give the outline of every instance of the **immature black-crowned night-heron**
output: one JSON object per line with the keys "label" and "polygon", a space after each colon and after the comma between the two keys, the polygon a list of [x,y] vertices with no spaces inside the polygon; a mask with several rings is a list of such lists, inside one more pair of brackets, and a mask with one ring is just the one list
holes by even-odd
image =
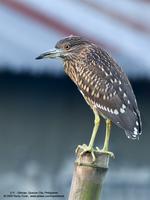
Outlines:
{"label": "immature black-crowned night-heron", "polygon": [[[99,151],[113,155],[108,151],[109,139],[110,135],[111,123],[112,121],[114,123],[125,131],[127,137],[133,139],[138,139],[140,134],[142,133],[141,126],[141,120],[135,96],[129,81],[126,75],[115,61],[105,50],[101,48],[89,41],[84,38],[77,36],[69,36],[57,42],[55,49],[49,51],[40,55],[35,59],[52,58],[56,58],[58,57],[62,59],[64,63],[64,69],[65,71],[76,85],[86,101],[92,109],[94,113],[95,117],[95,123],[90,141],[88,146],[84,145],[80,146],[82,150],[80,156],[87,152],[91,152],[94,162],[95,158],[94,151]],[[100,122],[100,115],[106,120],[106,132],[104,144],[102,151],[98,148],[94,149],[94,142],[98,129]]]}

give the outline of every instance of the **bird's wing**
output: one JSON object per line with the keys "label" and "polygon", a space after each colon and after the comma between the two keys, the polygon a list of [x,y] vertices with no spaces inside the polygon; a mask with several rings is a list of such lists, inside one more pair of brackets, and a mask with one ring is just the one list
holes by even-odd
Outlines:
{"label": "bird's wing", "polygon": [[[89,66],[85,69],[85,73],[82,73],[80,78],[82,84],[79,84],[79,88],[82,92],[88,103],[95,106],[97,110],[101,113],[107,118],[111,119],[116,125],[124,129],[128,138],[136,139],[141,133],[141,122],[140,115],[136,101],[136,99],[129,81],[126,75],[118,65],[106,51],[100,49],[98,50],[102,52],[92,53],[92,63],[90,57],[86,60],[87,64],[83,66]],[[101,55],[100,57],[97,55]]]}

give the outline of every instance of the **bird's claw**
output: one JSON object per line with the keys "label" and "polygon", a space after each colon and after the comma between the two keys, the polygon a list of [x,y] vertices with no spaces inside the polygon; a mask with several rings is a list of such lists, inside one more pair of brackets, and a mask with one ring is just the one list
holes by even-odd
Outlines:
{"label": "bird's claw", "polygon": [[88,146],[85,144],[81,145],[78,145],[75,151],[76,155],[78,153],[79,149],[85,150],[84,149]]}
{"label": "bird's claw", "polygon": [[78,161],[77,161],[80,166],[81,161],[81,157],[86,153],[88,152],[91,153],[92,159],[92,163],[94,163],[96,161],[95,152],[97,152],[109,155],[110,157],[115,158],[114,153],[106,150],[105,149],[101,149],[98,147],[95,148],[95,149],[92,147],[88,146],[85,144],[81,145],[78,145],[75,151],[76,155],[80,149],[81,151],[79,154]]}
{"label": "bird's claw", "polygon": [[101,149],[100,152],[108,155],[114,159],[115,159],[115,156],[113,152],[105,150],[106,149]]}
{"label": "bird's claw", "polygon": [[92,163],[94,163],[96,161],[95,152],[100,152],[100,150],[97,146],[95,150],[93,147],[88,146],[85,144],[81,145],[78,145],[78,146],[75,151],[76,153],[77,154],[80,148],[81,150],[81,151],[79,155],[78,162],[79,165],[81,162],[81,158],[84,154],[88,152],[91,153],[92,159]]}
{"label": "bird's claw", "polygon": [[101,149],[98,147],[96,147],[96,149],[98,152],[106,154],[113,158],[115,158],[115,156],[113,152],[103,149],[105,148]]}

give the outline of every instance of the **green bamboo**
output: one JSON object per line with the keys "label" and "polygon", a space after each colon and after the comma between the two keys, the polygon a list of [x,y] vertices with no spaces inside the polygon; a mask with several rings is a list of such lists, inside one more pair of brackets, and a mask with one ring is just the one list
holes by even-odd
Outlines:
{"label": "green bamboo", "polygon": [[108,169],[109,163],[109,155],[107,154],[96,152],[95,151],[96,160],[93,164],[92,162],[92,158],[90,153],[87,153],[82,156],[80,160],[79,159],[79,155],[80,151],[78,151],[77,158],[76,158],[74,170],[72,182],[69,196],[69,200],[98,200],[100,199],[103,183],[106,173]]}

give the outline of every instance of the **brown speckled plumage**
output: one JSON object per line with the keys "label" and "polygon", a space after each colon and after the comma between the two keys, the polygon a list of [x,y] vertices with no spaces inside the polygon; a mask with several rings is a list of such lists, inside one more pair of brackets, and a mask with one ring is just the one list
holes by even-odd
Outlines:
{"label": "brown speckled plumage", "polygon": [[56,44],[55,48],[64,53],[60,53],[59,57],[63,59],[64,63],[64,69],[66,73],[72,80],[75,83],[85,99],[92,109],[97,111],[98,114],[103,116],[105,119],[109,119],[124,130],[128,138],[137,139],[142,132],[141,128],[141,124],[140,113],[138,109],[137,102],[130,83],[127,77],[120,67],[116,62],[105,50],[101,48],[89,41],[84,38],[77,36],[71,36],[61,40]]}
{"label": "brown speckled plumage", "polygon": [[65,71],[74,82],[77,86],[87,102],[92,108],[94,107],[103,117],[111,119],[116,125],[124,129],[128,137],[134,139],[138,138],[141,133],[141,124],[140,115],[136,101],[136,99],[129,81],[126,75],[118,65],[114,59],[103,49],[92,43],[80,37],[67,37],[57,43],[56,48],[62,48],[66,45],[69,45],[70,53],[64,57],[64,67]]}

